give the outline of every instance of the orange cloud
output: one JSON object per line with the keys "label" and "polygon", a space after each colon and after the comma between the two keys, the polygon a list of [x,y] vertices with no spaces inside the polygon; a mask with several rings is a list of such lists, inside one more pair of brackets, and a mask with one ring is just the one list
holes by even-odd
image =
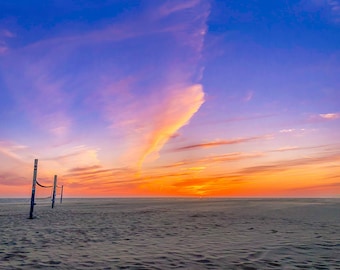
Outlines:
{"label": "orange cloud", "polygon": [[28,182],[26,177],[19,176],[13,173],[1,173],[0,176],[0,181],[1,185],[10,186],[21,186],[26,184],[30,182]]}
{"label": "orange cloud", "polygon": [[283,147],[276,149],[268,151],[270,152],[278,152],[293,151],[297,151],[313,149],[321,148],[325,146],[326,145],[320,145],[318,146],[310,146],[306,147],[290,146]]}
{"label": "orange cloud", "polygon": [[103,166],[97,165],[92,165],[94,166],[85,167],[81,167],[71,168],[69,171],[69,172],[74,173],[79,173],[86,172],[98,169],[99,169]]}
{"label": "orange cloud", "polygon": [[296,167],[304,166],[315,165],[338,161],[340,160],[340,155],[339,153],[335,153],[335,154],[320,156],[309,157],[292,160],[282,161],[279,162],[266,165],[262,165],[250,167],[244,169],[238,172],[241,174],[248,174],[263,173],[267,174],[271,172],[278,172],[287,170]]}
{"label": "orange cloud", "polygon": [[139,160],[139,166],[141,166],[150,153],[157,153],[163,146],[180,128],[189,123],[190,120],[199,109],[204,102],[204,94],[202,86],[198,84],[191,86],[177,89],[170,94],[162,106],[158,108],[161,110],[156,112],[153,127],[146,136],[145,144],[146,144],[145,148]]}
{"label": "orange cloud", "polygon": [[299,150],[302,149],[296,146],[285,146],[287,147],[283,147],[273,150],[269,151],[272,152],[282,152],[295,150]]}
{"label": "orange cloud", "polygon": [[135,169],[127,168],[115,168],[105,169],[95,166],[90,166],[88,167],[71,169],[65,174],[61,176],[61,180],[62,180],[69,196],[142,196],[146,194],[138,187],[153,181],[162,179],[155,174],[150,174],[142,177],[137,174]]}
{"label": "orange cloud", "polygon": [[[223,172],[209,169],[209,164],[216,162],[225,162],[264,155],[260,153],[234,153],[179,162],[147,170],[140,174],[136,174],[136,170],[128,167],[106,169],[99,165],[93,165],[86,167],[76,167],[69,169],[67,173],[61,176],[60,180],[65,184],[68,194],[75,196],[81,195],[86,196],[92,196],[96,194],[102,196],[288,196],[298,194],[300,187],[302,193],[304,186],[322,194],[329,192],[333,187],[337,188],[336,184],[338,177],[336,173],[329,174],[329,166],[337,166],[340,159],[339,153],[324,152],[312,157],[266,163],[255,166],[238,169],[231,167],[229,171],[224,170]],[[298,178],[292,178],[293,174]]]}
{"label": "orange cloud", "polygon": [[258,137],[253,137],[243,138],[228,140],[219,140],[203,143],[196,144],[185,146],[175,149],[177,151],[190,150],[192,149],[203,148],[218,147],[216,146],[226,145],[237,144],[251,141],[265,138],[269,138],[269,136],[256,136]]}
{"label": "orange cloud", "polygon": [[154,169],[158,170],[169,169],[188,168],[207,168],[213,163],[238,161],[246,159],[263,157],[265,155],[261,152],[257,153],[250,153],[234,152],[232,153],[224,154],[220,155],[208,156],[208,157],[186,160],[182,160],[182,161],[171,164],[163,165],[165,166],[155,167]]}
{"label": "orange cloud", "polygon": [[295,191],[302,191],[318,189],[325,188],[333,188],[335,189],[340,188],[340,182],[331,182],[333,183],[329,183],[317,185],[309,185],[297,188],[294,188],[288,190]]}

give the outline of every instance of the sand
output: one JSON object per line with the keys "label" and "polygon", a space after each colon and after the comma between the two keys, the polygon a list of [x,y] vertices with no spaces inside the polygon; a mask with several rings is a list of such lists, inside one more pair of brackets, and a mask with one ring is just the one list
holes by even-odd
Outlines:
{"label": "sand", "polygon": [[340,199],[254,199],[250,200],[220,199],[65,199],[61,206],[58,202],[53,210],[47,203],[38,203],[35,208],[36,219],[29,220],[29,200],[8,200],[0,199],[0,269],[226,269],[340,269]]}

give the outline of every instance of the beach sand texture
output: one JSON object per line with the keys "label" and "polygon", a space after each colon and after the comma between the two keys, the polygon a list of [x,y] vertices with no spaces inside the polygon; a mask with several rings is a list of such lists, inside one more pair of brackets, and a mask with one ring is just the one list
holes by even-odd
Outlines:
{"label": "beach sand texture", "polygon": [[38,203],[35,208],[35,219],[29,220],[29,200],[20,201],[0,199],[0,269],[161,269],[242,269],[246,270],[259,269],[340,269],[340,199],[175,199],[171,199],[65,199],[62,205],[57,203],[53,210],[49,204]]}

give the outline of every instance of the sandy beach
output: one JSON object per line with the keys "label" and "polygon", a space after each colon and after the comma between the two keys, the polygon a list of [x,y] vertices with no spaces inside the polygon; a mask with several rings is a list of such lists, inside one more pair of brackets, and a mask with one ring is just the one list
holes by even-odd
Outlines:
{"label": "sandy beach", "polygon": [[54,209],[46,202],[37,204],[35,208],[35,219],[29,220],[29,200],[12,200],[0,199],[0,269],[226,269],[340,269],[340,199],[175,199],[171,199],[65,199],[62,205],[57,203]]}

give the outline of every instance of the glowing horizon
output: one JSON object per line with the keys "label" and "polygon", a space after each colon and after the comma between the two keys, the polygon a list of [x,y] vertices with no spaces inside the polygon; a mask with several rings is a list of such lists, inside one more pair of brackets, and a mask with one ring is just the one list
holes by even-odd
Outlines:
{"label": "glowing horizon", "polygon": [[58,175],[58,181],[65,186],[65,197],[163,196],[252,197],[338,197],[340,193],[340,79],[338,75],[340,70],[340,1],[304,1],[300,0],[276,1],[272,3],[250,1],[247,6],[240,3],[207,0],[141,1],[137,3],[110,0],[103,3],[87,0],[81,4],[61,2],[38,4],[0,3],[0,42],[0,197],[30,197],[34,158],[39,160],[38,179],[52,182],[54,174]]}

